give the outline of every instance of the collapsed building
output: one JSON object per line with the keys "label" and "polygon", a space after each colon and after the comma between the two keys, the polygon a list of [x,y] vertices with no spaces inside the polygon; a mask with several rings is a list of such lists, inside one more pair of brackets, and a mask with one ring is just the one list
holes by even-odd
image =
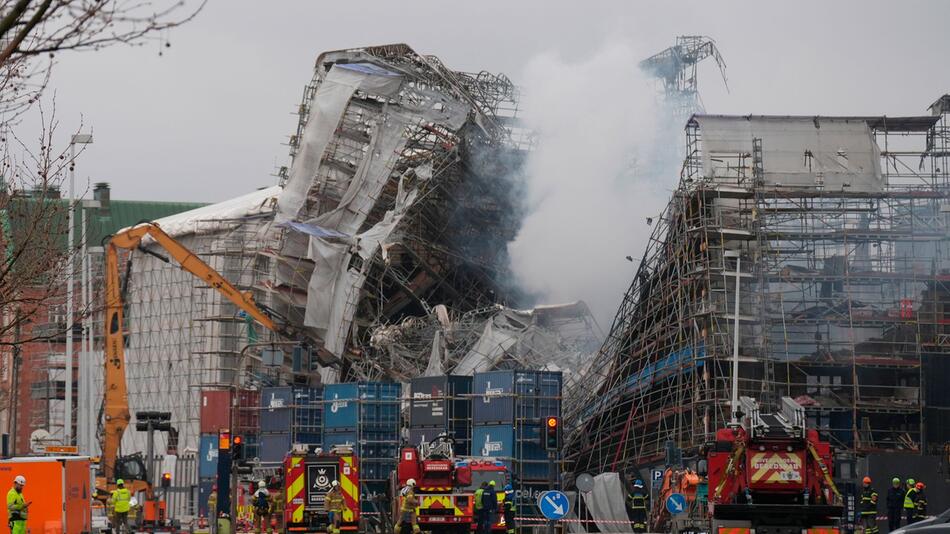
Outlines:
{"label": "collapsed building", "polygon": [[[949,398],[944,382],[950,350],[950,250],[948,244],[950,165],[950,97],[944,96],[931,106],[932,115],[907,117],[806,117],[694,115],[686,126],[687,153],[680,181],[651,236],[648,247],[596,360],[585,371],[584,380],[567,395],[567,418],[572,427],[567,456],[575,473],[628,472],[645,476],[650,468],[677,464],[679,455],[694,454],[731,420],[732,360],[738,358],[738,392],[775,408],[782,396],[790,396],[806,407],[808,424],[852,458],[902,450],[916,455],[941,452],[950,440]],[[861,463],[835,470],[845,478],[854,477]]]}
{"label": "collapsed building", "polygon": [[[194,450],[197,438],[200,389],[269,385],[279,380],[332,381],[390,379],[403,381],[424,373],[507,368],[546,361],[560,353],[565,366],[595,337],[588,309],[581,303],[527,310],[514,309],[519,295],[508,282],[506,246],[518,230],[520,170],[531,143],[518,122],[518,90],[504,75],[450,71],[436,57],[420,55],[403,44],[322,53],[317,59],[312,82],[305,88],[296,132],[290,140],[292,163],[280,172],[280,184],[216,204],[157,220],[160,226],[255,299],[295,336],[289,339],[264,330],[199,280],[154,256],[134,252],[127,296],[129,402],[133,410],[171,411],[180,453]],[[145,450],[145,434],[127,431],[123,439],[124,450]]]}

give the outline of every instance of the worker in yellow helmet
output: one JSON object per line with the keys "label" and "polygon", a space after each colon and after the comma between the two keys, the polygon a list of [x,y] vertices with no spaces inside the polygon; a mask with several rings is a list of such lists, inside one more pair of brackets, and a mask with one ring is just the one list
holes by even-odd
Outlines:
{"label": "worker in yellow helmet", "polygon": [[9,490],[7,495],[8,523],[12,534],[26,534],[26,524],[28,507],[31,503],[25,502],[23,491],[26,481],[22,475],[17,475],[14,480],[14,486]]}
{"label": "worker in yellow helmet", "polygon": [[128,532],[128,516],[131,506],[131,493],[124,485],[124,479],[117,479],[116,484],[117,488],[111,492],[110,502],[114,510],[114,525],[116,533]]}

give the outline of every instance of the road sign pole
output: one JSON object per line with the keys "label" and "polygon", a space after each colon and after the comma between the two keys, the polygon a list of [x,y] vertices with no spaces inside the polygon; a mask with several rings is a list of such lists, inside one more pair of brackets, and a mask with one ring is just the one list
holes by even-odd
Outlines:
{"label": "road sign pole", "polygon": [[[549,483],[552,489],[560,489],[555,486],[557,478],[555,472],[555,458],[556,452],[548,450],[549,470]],[[554,534],[555,520],[549,520],[547,526],[547,534]]]}

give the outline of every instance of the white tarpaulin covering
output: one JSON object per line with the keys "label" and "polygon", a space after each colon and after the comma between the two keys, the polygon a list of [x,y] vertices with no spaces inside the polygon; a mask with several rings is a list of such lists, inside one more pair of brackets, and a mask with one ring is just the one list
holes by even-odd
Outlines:
{"label": "white tarpaulin covering", "polygon": [[226,228],[232,221],[243,218],[272,213],[278,196],[282,190],[279,186],[272,186],[221,202],[154,220],[167,234],[176,237],[180,237],[191,234],[217,231],[222,228]]}
{"label": "white tarpaulin covering", "polygon": [[[700,126],[704,177],[713,179],[736,176],[736,153],[747,154],[746,165],[752,166],[753,138],[761,138],[763,171],[766,185],[781,187],[796,187],[822,185],[831,190],[880,191],[883,187],[879,149],[865,121],[858,119],[807,117],[710,116],[700,115],[695,117]],[[745,174],[751,177],[751,169]]]}
{"label": "white tarpaulin covering", "polygon": [[585,504],[600,532],[609,532],[613,533],[630,532],[629,518],[626,511],[625,501],[626,491],[618,473],[614,472],[606,472],[594,477],[595,486],[591,492],[581,492]]}
{"label": "white tarpaulin covering", "polygon": [[288,180],[278,202],[277,222],[296,219],[305,202],[323,155],[334,132],[341,119],[350,99],[363,80],[371,75],[351,69],[341,69],[334,66],[330,70],[318,89],[312,101],[311,111],[300,144],[300,148],[293,161]]}
{"label": "white tarpaulin covering", "polygon": [[[356,237],[356,245],[329,242],[317,237],[311,237],[311,256],[316,264],[309,284],[305,320],[305,325],[316,328],[324,339],[326,349],[332,353],[339,355],[343,350],[347,332],[355,311],[357,299],[370,265],[369,259],[388,243],[391,234],[417,196],[418,190],[405,192],[401,181],[394,209],[387,212],[381,221]],[[358,254],[362,260],[362,268],[349,267],[352,253]]]}

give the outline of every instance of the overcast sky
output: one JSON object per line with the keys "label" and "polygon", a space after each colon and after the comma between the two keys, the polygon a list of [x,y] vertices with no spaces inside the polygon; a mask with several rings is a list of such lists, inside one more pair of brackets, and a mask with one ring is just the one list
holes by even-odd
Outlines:
{"label": "overcast sky", "polygon": [[[716,39],[728,65],[729,93],[725,91],[712,62],[700,71],[700,88],[709,113],[825,114],[922,114],[929,103],[950,89],[950,71],[945,63],[950,37],[946,30],[949,2],[835,2],[819,1],[755,2],[525,1],[368,1],[212,0],[195,21],[170,33],[171,45],[160,58],[158,42],[141,48],[115,48],[94,53],[61,54],[53,79],[63,141],[81,119],[94,131],[95,142],[83,156],[77,171],[82,180],[112,182],[113,198],[197,201],[220,201],[275,182],[271,174],[287,160],[286,140],[296,127],[293,113],[311,76],[313,60],[321,51],[403,41],[422,53],[438,55],[451,69],[505,72],[516,82],[527,64],[540,54],[554,53],[572,62],[594,53],[611,41],[627,42],[639,49],[658,51],[672,44],[678,34],[704,34]],[[615,69],[632,69],[635,65],[617,64]]]}

